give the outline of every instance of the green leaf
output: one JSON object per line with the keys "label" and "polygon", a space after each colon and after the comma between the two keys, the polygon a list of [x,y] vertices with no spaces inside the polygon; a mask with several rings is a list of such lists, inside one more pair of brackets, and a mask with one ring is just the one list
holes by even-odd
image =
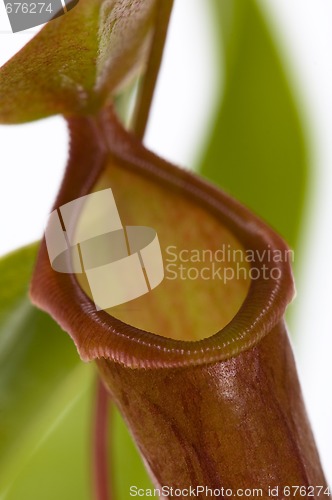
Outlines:
{"label": "green leaf", "polygon": [[110,100],[111,96],[125,85],[128,79],[142,69],[151,43],[156,8],[156,0],[114,0],[80,0],[79,4],[65,15],[50,22],[40,33],[6,64],[0,70],[0,123],[18,123],[37,119],[55,114],[80,114],[94,111]]}
{"label": "green leaf", "polygon": [[220,45],[224,53],[225,65],[225,87],[216,116],[212,135],[201,163],[201,172],[252,209],[266,220],[294,247],[297,241],[303,208],[307,183],[308,163],[306,145],[297,107],[275,44],[265,20],[255,0],[215,0],[213,4],[215,16],[219,23]]}
{"label": "green leaf", "polygon": [[[65,335],[52,319],[31,305],[27,296],[28,284],[36,254],[36,246],[32,245],[17,252],[0,261],[1,286],[0,291],[0,458],[0,498],[36,498],[53,498],[51,494],[47,494],[51,483],[46,480],[52,472],[51,461],[42,461],[38,474],[39,485],[35,485],[36,495],[28,496],[29,487],[33,486],[27,475],[28,482],[24,481],[25,474],[51,434],[86,389],[91,378],[90,366],[81,364],[72,345]],[[80,481],[71,482],[70,477],[78,473],[88,459],[87,454],[79,455],[84,443],[76,449],[75,462],[70,463],[68,458],[73,456],[66,445],[69,438],[67,434],[67,441],[61,441],[66,452],[59,462],[63,481],[68,482],[69,491],[75,496],[83,499],[80,493],[86,489],[83,473]],[[88,423],[86,416],[78,423],[77,428]],[[60,481],[53,489],[58,492],[61,485]],[[59,472],[53,469],[53,482]],[[26,488],[25,494],[19,489],[23,484]]]}
{"label": "green leaf", "polygon": [[[93,366],[84,364],[79,360],[75,348],[69,338],[49,316],[31,306],[27,295],[28,285],[36,255],[37,245],[31,245],[12,254],[0,261],[1,284],[0,289],[0,500],[20,500],[24,498],[38,500],[71,500],[75,498],[86,500],[91,499],[91,421],[93,413],[95,376]],[[112,472],[118,500],[127,500],[130,484],[146,487],[150,484],[138,453],[117,410],[111,421],[110,448],[114,456]]]}

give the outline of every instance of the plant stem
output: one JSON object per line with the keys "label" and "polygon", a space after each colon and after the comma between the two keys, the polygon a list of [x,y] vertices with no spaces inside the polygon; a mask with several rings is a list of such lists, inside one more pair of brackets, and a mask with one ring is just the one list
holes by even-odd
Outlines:
{"label": "plant stem", "polygon": [[151,48],[147,68],[141,83],[135,109],[131,129],[138,138],[142,140],[144,136],[149,116],[151,105],[160,68],[170,19],[173,6],[175,0],[159,0],[156,17],[155,29],[152,41]]}
{"label": "plant stem", "polygon": [[94,424],[93,449],[93,466],[94,486],[95,496],[97,500],[110,500],[114,497],[111,492],[111,488],[108,479],[109,472],[108,445],[108,419],[110,403],[110,397],[100,378],[98,378],[97,386],[96,405]]}

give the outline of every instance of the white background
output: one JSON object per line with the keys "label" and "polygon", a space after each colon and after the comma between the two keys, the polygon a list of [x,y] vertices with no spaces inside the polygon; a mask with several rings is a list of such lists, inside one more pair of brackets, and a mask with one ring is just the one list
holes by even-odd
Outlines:
{"label": "white background", "polygon": [[[304,258],[304,268],[298,284],[297,313],[294,329],[295,349],[306,402],[328,479],[332,484],[332,400],[331,396],[332,366],[331,358],[332,348],[332,233],[331,228],[332,206],[332,2],[328,0],[261,0],[261,4],[272,26],[303,113],[304,122],[311,139],[312,165],[314,172],[311,207],[302,244]],[[215,66],[213,21],[207,0],[176,0],[167,48],[159,81],[146,141],[149,146],[163,156],[181,165],[194,167],[197,156],[201,150],[217,97],[217,90],[220,84]],[[56,117],[27,125],[0,126],[0,255],[41,236],[47,215],[59,186],[67,154],[67,135],[63,119]],[[0,66],[33,36],[33,30],[12,35],[4,7],[0,1]]]}

